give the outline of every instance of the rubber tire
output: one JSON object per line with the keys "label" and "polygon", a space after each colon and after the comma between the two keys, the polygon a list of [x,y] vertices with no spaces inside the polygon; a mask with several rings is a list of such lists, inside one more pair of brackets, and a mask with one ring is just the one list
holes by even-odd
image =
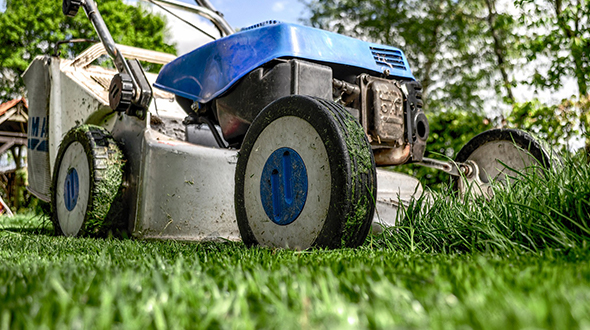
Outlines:
{"label": "rubber tire", "polygon": [[[375,209],[375,200],[377,192],[375,164],[372,151],[363,129],[358,122],[345,108],[332,102],[305,96],[294,95],[278,99],[264,108],[254,120],[245,137],[238,158],[235,177],[235,207],[238,225],[244,243],[249,246],[257,245],[303,249],[311,247],[328,248],[357,247],[363,243],[369,231]],[[284,120],[296,121],[293,117],[303,120],[318,134],[325,148],[329,165],[330,182],[322,183],[329,186],[329,200],[325,216],[316,220],[322,224],[320,230],[312,233],[305,241],[293,242],[285,239],[294,229],[294,224],[301,220],[302,214],[290,225],[276,225],[265,215],[266,219],[252,219],[245,201],[245,184],[251,184],[255,186],[260,183],[253,181],[253,174],[246,172],[248,164],[253,156],[253,148],[255,144],[273,143],[258,139],[266,128]],[[255,232],[252,220],[270,222],[273,240],[262,242],[256,237],[267,233]],[[321,203],[308,196],[304,209],[317,207]],[[276,146],[270,146],[276,150],[282,147],[280,140]],[[311,162],[307,162],[305,166],[316,166]],[[294,149],[295,151],[304,153],[306,151]],[[252,170],[262,172],[261,168]]]}
{"label": "rubber tire", "polygon": [[[557,160],[557,155],[549,148],[543,146],[541,141],[532,136],[531,134],[521,130],[515,129],[492,129],[479,134],[473,138],[465,145],[461,149],[457,155],[455,161],[459,163],[465,162],[468,160],[473,160],[474,154],[481,152],[481,148],[490,146],[486,144],[498,142],[506,142],[512,144],[526,152],[536,160],[538,166],[549,170]],[[491,163],[481,164],[477,163],[483,176],[484,171],[494,166],[504,166],[498,163],[498,165]],[[456,190],[460,190],[459,184],[461,177],[453,177],[453,185]],[[507,164],[517,170],[523,170],[525,163],[521,164]],[[506,164],[507,160],[497,157],[498,160]]]}
{"label": "rubber tire", "polygon": [[[112,136],[102,127],[91,125],[84,125],[73,128],[69,131],[61,142],[54,169],[51,194],[52,221],[57,234],[68,236],[102,236],[126,230],[127,214],[123,196],[124,166],[123,154]],[[66,207],[64,194],[66,189],[60,176],[65,170],[69,171],[73,168],[79,173],[88,173],[80,179],[80,199],[71,210]],[[78,154],[78,161],[73,160],[70,155]],[[62,230],[62,226],[68,229]]]}

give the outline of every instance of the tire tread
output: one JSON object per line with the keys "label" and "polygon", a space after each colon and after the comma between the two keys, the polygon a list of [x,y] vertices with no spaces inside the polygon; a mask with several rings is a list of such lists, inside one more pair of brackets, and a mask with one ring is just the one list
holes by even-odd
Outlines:
{"label": "tire tread", "polygon": [[81,230],[77,236],[103,236],[124,230],[126,222],[126,206],[123,198],[124,162],[123,154],[113,137],[102,127],[91,125],[81,125],[70,130],[61,142],[55,166],[51,191],[52,221],[57,234],[62,234],[57,215],[55,192],[58,173],[63,155],[71,143],[78,142],[82,144],[89,160],[90,172],[90,194],[87,209]]}

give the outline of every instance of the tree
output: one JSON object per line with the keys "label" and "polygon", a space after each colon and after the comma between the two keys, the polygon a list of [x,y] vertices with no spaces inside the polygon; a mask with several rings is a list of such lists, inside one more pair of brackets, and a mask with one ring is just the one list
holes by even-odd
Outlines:
{"label": "tree", "polygon": [[520,107],[528,107],[535,110],[527,113],[522,113],[514,119],[517,124],[528,125],[534,127],[541,127],[546,124],[534,114],[549,113],[553,119],[557,118],[557,124],[567,127],[572,126],[579,127],[586,137],[586,152],[590,154],[590,130],[588,98],[589,98],[590,68],[590,0],[516,0],[517,5],[522,9],[523,13],[520,19],[526,27],[529,35],[528,42],[523,44],[523,51],[529,61],[540,60],[550,62],[546,71],[538,68],[529,84],[541,90],[548,91],[554,91],[562,87],[565,77],[575,77],[578,91],[571,91],[572,97],[565,99],[558,105],[544,105],[534,100],[530,103],[524,103]]}
{"label": "tree", "polygon": [[561,86],[563,77],[567,75],[575,77],[580,95],[588,95],[588,85],[590,78],[590,34],[590,0],[545,0],[541,1],[525,0],[517,0],[516,2],[524,12],[521,19],[532,34],[525,48],[527,59],[534,60],[543,56],[550,60],[550,65],[546,73],[537,71],[532,82],[536,86],[555,90]]}
{"label": "tree", "polygon": [[[493,50],[497,60],[496,64],[502,78],[502,86],[506,92],[505,101],[511,104],[515,104],[515,99],[512,88],[514,82],[510,75],[511,68],[509,47],[506,45],[510,42],[514,43],[515,41],[512,33],[509,33],[514,30],[515,22],[512,16],[505,13],[501,14],[496,9],[496,0],[485,0],[485,4],[487,9],[487,13],[486,17],[489,34],[493,40]],[[501,91],[497,90],[497,93],[501,95]]]}
{"label": "tree", "polygon": [[[426,108],[431,111],[450,110],[482,112],[485,104],[490,98],[501,99],[498,95],[484,92],[494,89],[498,72],[497,61],[503,61],[505,87],[510,85],[508,73],[510,66],[507,59],[506,43],[503,38],[511,34],[504,31],[511,22],[506,15],[497,13],[494,8],[495,0],[460,1],[448,0],[439,1],[421,0],[329,0],[307,2],[308,9],[312,12],[309,23],[313,26],[376,42],[400,47],[406,54],[416,78],[423,84]],[[493,37],[496,41],[496,48],[489,46],[494,44]],[[491,14],[485,13],[489,6]]]}
{"label": "tree", "polygon": [[[74,38],[93,38],[98,40],[96,33],[82,8],[75,18],[69,18],[63,15],[61,7],[61,1],[49,0],[7,0],[5,13],[0,13],[0,58],[0,103],[24,94],[24,86],[21,75],[35,57],[39,55],[52,54],[58,41]],[[153,14],[141,6],[133,6],[124,4],[121,0],[101,0],[98,5],[104,20],[113,36],[115,42],[128,45],[171,53],[175,53],[175,46],[165,43],[166,29],[166,23],[163,16]],[[73,44],[63,55],[71,59],[86,48],[89,44]]]}

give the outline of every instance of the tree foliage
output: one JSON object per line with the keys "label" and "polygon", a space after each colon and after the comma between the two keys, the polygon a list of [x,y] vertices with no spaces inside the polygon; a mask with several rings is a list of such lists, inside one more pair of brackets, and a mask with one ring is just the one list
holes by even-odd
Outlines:
{"label": "tree foliage", "polygon": [[515,0],[522,12],[520,22],[526,29],[528,38],[522,45],[522,54],[529,61],[539,60],[549,64],[537,66],[531,80],[523,82],[543,91],[554,91],[561,88],[568,77],[573,77],[576,82],[577,90],[570,90],[571,97],[564,99],[558,104],[542,104],[535,100],[523,103],[515,107],[514,122],[517,126],[537,130],[548,135],[550,139],[556,142],[560,139],[565,141],[579,131],[585,135],[586,152],[590,153],[590,124],[588,120],[590,108],[588,104],[590,77],[590,0]]}
{"label": "tree foliage", "polygon": [[[76,17],[70,19],[62,14],[61,1],[49,0],[7,0],[5,13],[0,13],[0,58],[0,103],[24,94],[24,85],[20,75],[25,71],[31,61],[38,55],[53,54],[57,42],[68,39],[77,38],[93,38],[98,40],[96,33],[82,8]],[[165,43],[166,29],[166,23],[163,16],[152,14],[145,7],[126,5],[120,0],[100,0],[98,6],[115,42],[128,45],[171,53],[175,53],[175,46]],[[68,47],[62,46],[62,55],[72,59],[89,45],[87,44],[74,44]]]}
{"label": "tree foliage", "polygon": [[[312,13],[308,23],[317,27],[376,42],[400,47],[406,54],[415,76],[423,85],[427,108],[477,112],[481,112],[491,96],[497,99],[496,95],[487,92],[508,84],[499,79],[498,64],[498,57],[505,58],[509,55],[506,44],[514,44],[512,35],[506,32],[514,22],[511,16],[495,12],[488,14],[488,3],[493,10],[495,0],[460,1],[448,0],[439,1],[421,0],[383,0],[379,1],[351,0],[308,1],[307,6]],[[505,59],[502,67],[509,69],[510,62]],[[499,40],[496,44],[493,39],[494,35]],[[505,81],[510,81],[508,76]]]}
{"label": "tree foliage", "polygon": [[590,0],[545,0],[541,1],[525,0],[517,0],[516,2],[523,11],[521,22],[526,26],[529,36],[528,40],[524,45],[524,54],[528,60],[534,60],[543,56],[549,59],[550,63],[546,73],[541,70],[536,70],[534,77],[530,83],[538,87],[555,90],[562,85],[564,76],[575,77],[580,96],[588,94],[588,84],[590,80]]}
{"label": "tree foliage", "polygon": [[588,111],[590,108],[590,95],[578,99],[574,97],[568,99],[564,99],[561,103],[553,105],[544,103],[535,98],[530,101],[515,104],[511,113],[507,120],[512,126],[535,133],[537,137],[549,142],[556,150],[566,151],[570,149],[570,141],[575,138],[580,136],[580,130],[588,126]]}

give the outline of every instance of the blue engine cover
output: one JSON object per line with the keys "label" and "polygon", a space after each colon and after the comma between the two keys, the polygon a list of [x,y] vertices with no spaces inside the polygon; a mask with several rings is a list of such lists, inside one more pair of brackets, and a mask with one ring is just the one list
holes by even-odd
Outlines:
{"label": "blue engine cover", "polygon": [[334,33],[295,24],[279,23],[244,30],[238,33],[216,40],[180,57],[164,66],[156,80],[155,87],[205,104],[224,92],[245,75],[260,66],[274,59],[283,58],[297,58],[320,62],[347,65],[363,69],[378,76],[386,69],[395,77],[414,79],[404,54],[400,49],[362,41]]}

